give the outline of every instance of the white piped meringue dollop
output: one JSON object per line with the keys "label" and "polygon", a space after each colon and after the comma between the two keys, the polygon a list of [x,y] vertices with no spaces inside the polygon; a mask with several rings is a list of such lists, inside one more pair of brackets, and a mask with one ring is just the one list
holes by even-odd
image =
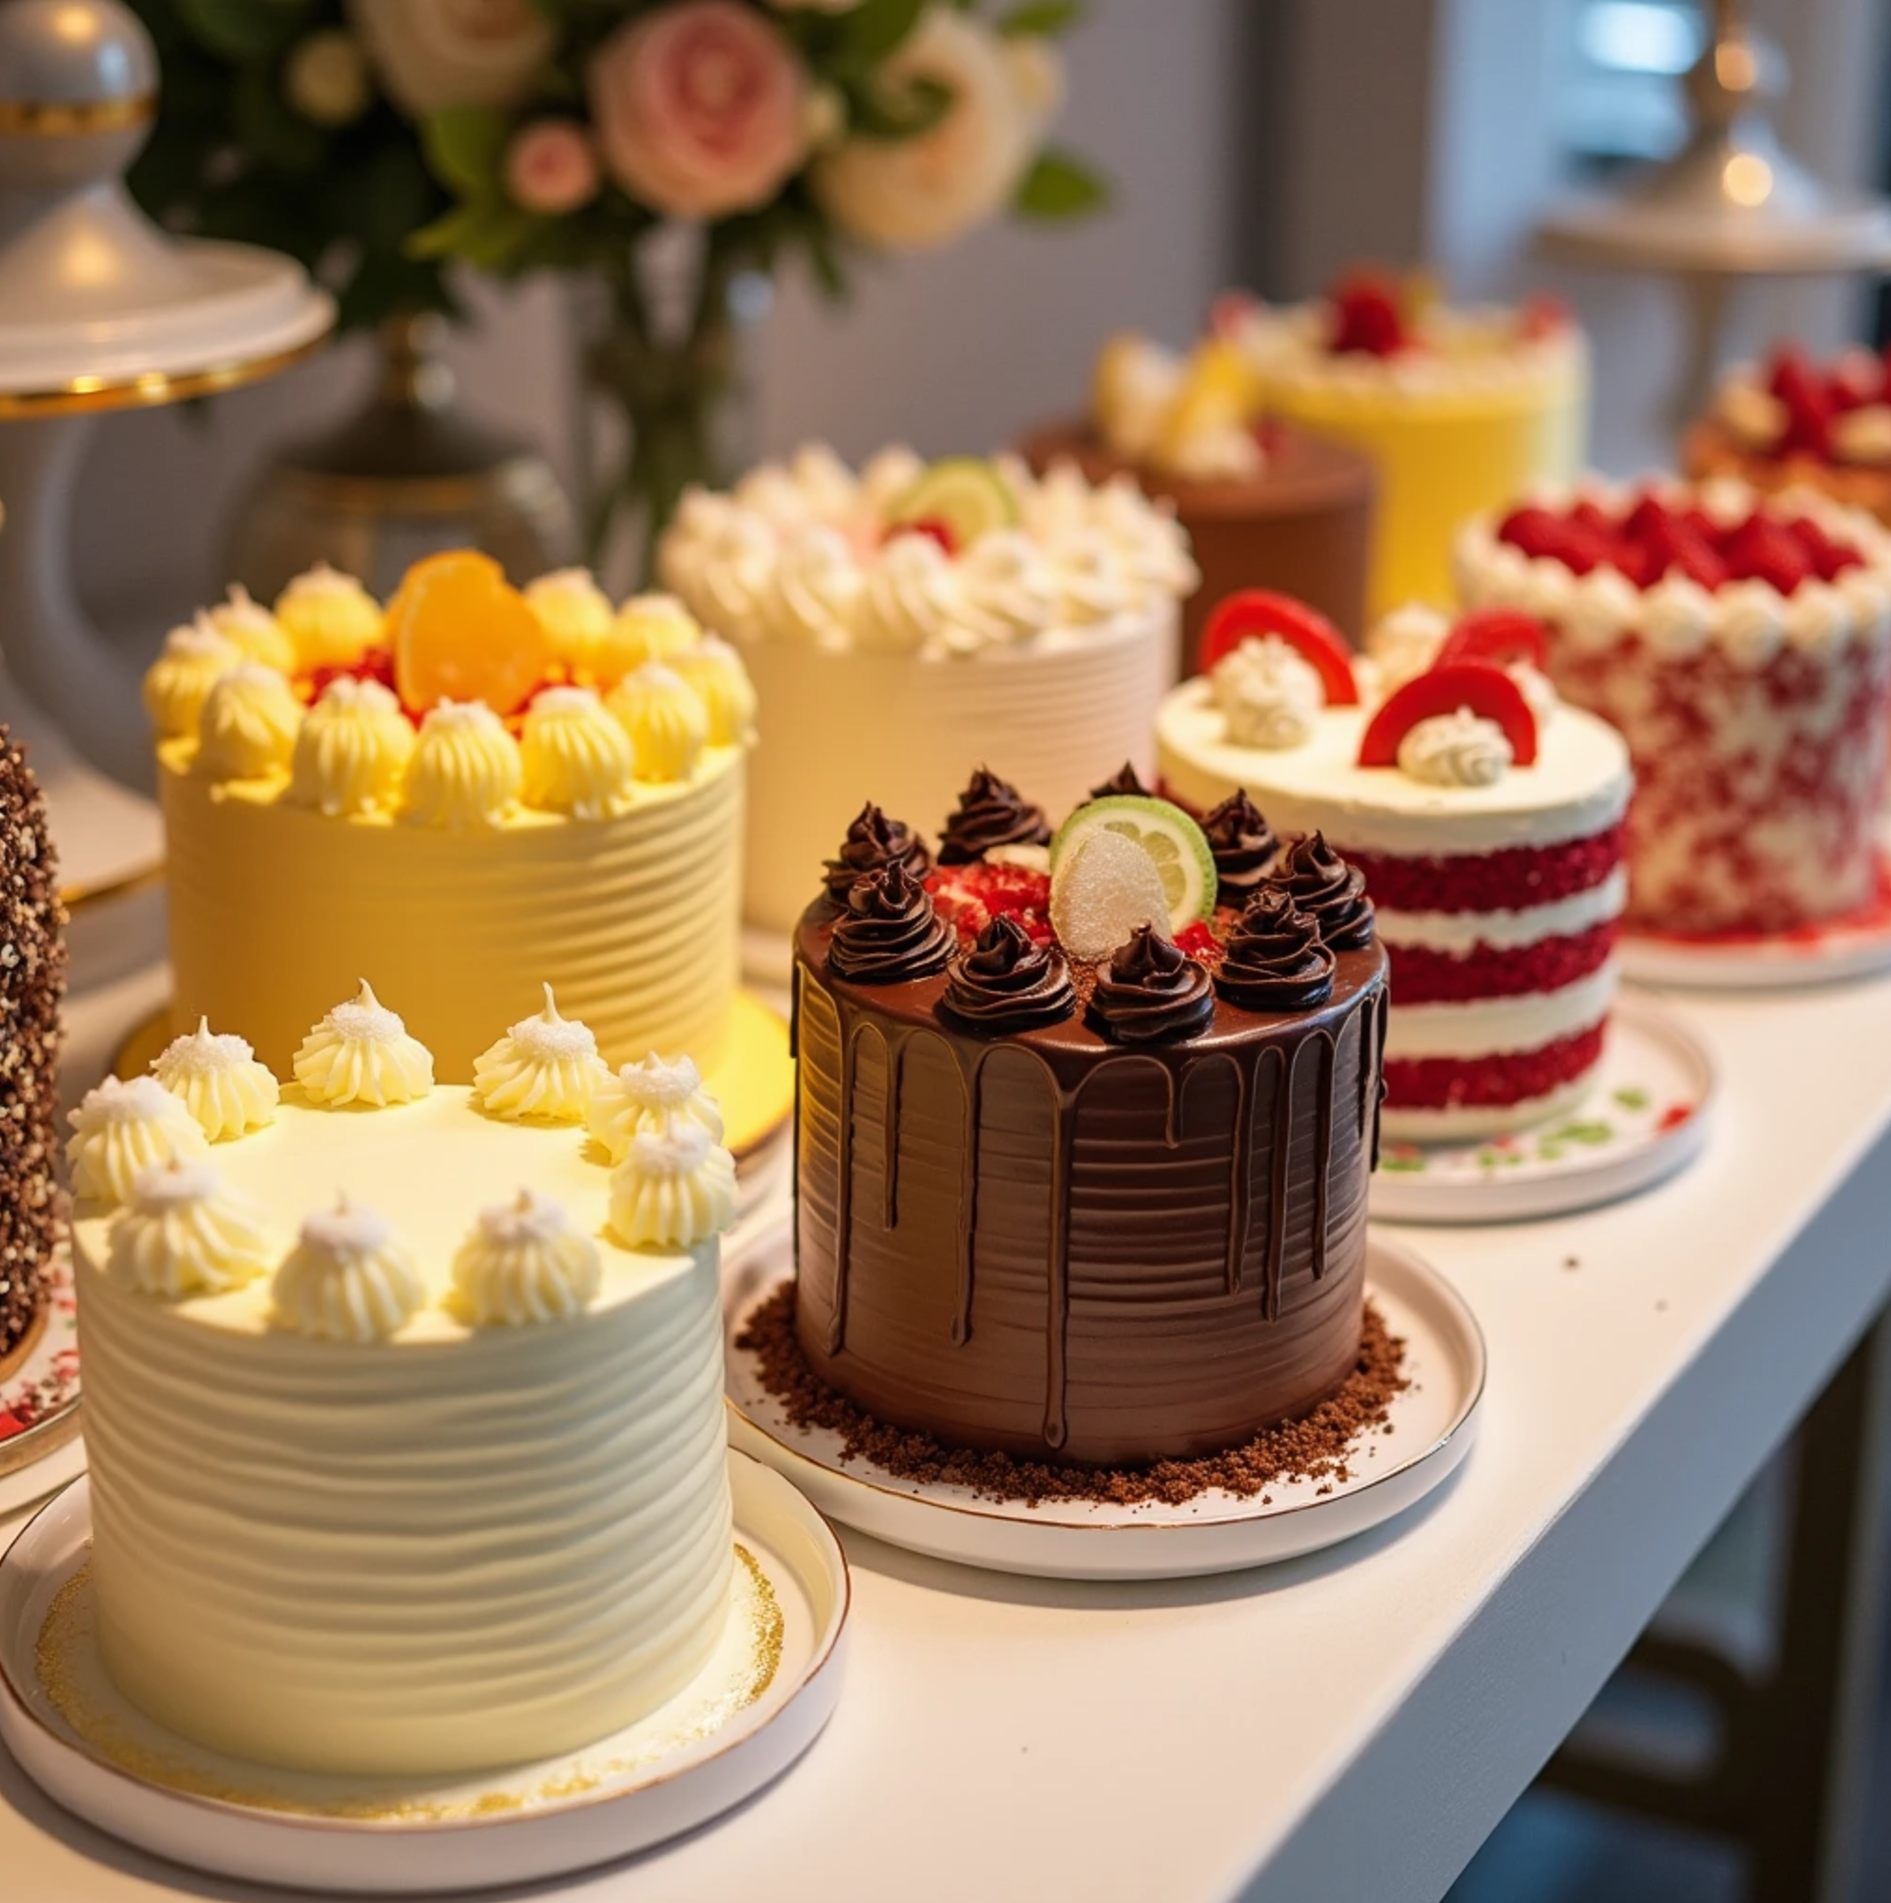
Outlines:
{"label": "white piped meringue dollop", "polygon": [[482,703],[441,700],[424,717],[405,774],[402,814],[409,822],[459,831],[500,824],[518,805],[523,777],[520,747],[497,714]]}
{"label": "white piped meringue dollop", "polygon": [[200,614],[193,623],[172,629],[142,682],[142,701],[160,739],[181,739],[197,734],[204,703],[215,683],[244,660],[243,650],[216,629],[205,615]]}
{"label": "white piped meringue dollop", "polygon": [[203,1017],[197,1030],[174,1039],[150,1066],[157,1081],[183,1104],[211,1142],[239,1137],[272,1121],[279,1100],[280,1086],[273,1074],[255,1058],[252,1044],[237,1035],[213,1033]]}
{"label": "white piped meringue dollop", "polygon": [[106,1273],[140,1294],[167,1301],[225,1292],[247,1285],[267,1269],[269,1254],[258,1211],[226,1187],[211,1164],[174,1159],[142,1168],[134,1178],[127,1206],[111,1229]]}
{"label": "white piped meringue dollop", "polygon": [[277,1268],[271,1287],[275,1322],[297,1333],[320,1339],[363,1344],[392,1337],[425,1303],[425,1287],[410,1255],[394,1237],[390,1223],[371,1209],[350,1205],[344,1196],[333,1210],[310,1216],[302,1226],[298,1243]]}
{"label": "white piped meringue dollop", "polygon": [[291,579],[275,602],[275,617],[290,638],[301,666],[350,665],[381,638],[383,623],[382,609],[358,579],[319,561],[312,568]]}
{"label": "white piped meringue dollop", "polygon": [[1438,609],[1414,601],[1389,611],[1369,631],[1365,645],[1378,700],[1384,700],[1414,677],[1429,670],[1450,628],[1450,618]]}
{"label": "white piped meringue dollop", "polygon": [[627,1153],[610,1178],[610,1227],[618,1239],[630,1247],[687,1247],[720,1234],[733,1223],[737,1209],[734,1157],[700,1124],[678,1119],[668,1131],[644,1130],[631,1138]]}
{"label": "white piped meringue dollop", "polygon": [[832,526],[817,523],[784,545],[774,566],[769,604],[771,626],[778,635],[833,652],[852,646],[866,584],[861,565],[847,537]]}
{"label": "white piped meringue dollop", "polygon": [[288,768],[304,713],[286,677],[275,669],[246,660],[219,677],[205,696],[199,719],[198,769],[216,780],[247,780],[267,777]]}
{"label": "white piped meringue dollop", "polygon": [[1211,677],[1216,700],[1224,715],[1226,740],[1233,745],[1275,751],[1302,746],[1311,738],[1325,703],[1324,685],[1317,670],[1284,640],[1274,635],[1244,639],[1213,668]]}
{"label": "white piped meringue dollop", "polygon": [[453,1289],[451,1307],[474,1327],[515,1326],[574,1319],[594,1300],[601,1282],[601,1259],[593,1240],[571,1228],[561,1203],[524,1189],[514,1201],[482,1209],[476,1225],[456,1253],[452,1267]]}
{"label": "white piped meringue dollop", "polygon": [[520,743],[523,801],[533,809],[567,814],[577,819],[601,819],[620,814],[631,804],[636,762],[628,734],[605,708],[594,688],[558,685],[539,692],[526,713]]}
{"label": "white piped meringue dollop", "polygon": [[669,1063],[653,1053],[644,1060],[627,1063],[600,1081],[592,1092],[585,1114],[585,1128],[603,1147],[614,1164],[623,1160],[635,1135],[648,1131],[665,1132],[681,1121],[695,1124],[707,1131],[713,1141],[721,1142],[725,1126],[717,1102],[703,1087],[699,1069],[687,1054]]}
{"label": "white piped meringue dollop", "polygon": [[960,619],[958,574],[952,559],[930,535],[901,532],[887,541],[866,571],[853,634],[861,648],[898,651],[943,651],[947,644],[947,633]]}
{"label": "white piped meringue dollop", "polygon": [[379,1003],[365,978],[355,998],[334,1007],[307,1035],[293,1058],[295,1076],[312,1103],[334,1107],[356,1102],[386,1108],[426,1096],[433,1084],[433,1059],[425,1047],[407,1033],[399,1015]]}
{"label": "white piped meringue dollop", "polygon": [[293,672],[298,661],[294,643],[268,608],[254,600],[241,584],[231,584],[224,601],[205,610],[201,618],[241,650],[243,655],[286,674]]}
{"label": "white piped meringue dollop", "polygon": [[1461,708],[1417,722],[1404,736],[1397,751],[1398,769],[1414,780],[1443,787],[1481,787],[1499,783],[1513,764],[1514,751],[1500,724]]}
{"label": "white piped meringue dollop", "polygon": [[611,1076],[598,1053],[595,1036],[583,1022],[563,1018],[557,1011],[552,986],[545,984],[543,1011],[514,1024],[474,1061],[473,1101],[490,1114],[507,1119],[573,1123],[582,1121],[594,1091]]}
{"label": "white piped meringue dollop", "polygon": [[631,747],[635,780],[648,784],[668,784],[686,780],[695,769],[709,735],[709,716],[699,696],[674,666],[651,660],[624,677],[611,692],[606,709],[623,731]]}
{"label": "white piped meringue dollop", "polygon": [[959,563],[959,582],[964,611],[961,628],[946,632],[947,645],[964,648],[1024,640],[1055,621],[1060,600],[1059,574],[1040,546],[1020,530],[1004,529],[981,536],[966,550]]}
{"label": "white piped meringue dollop", "polygon": [[208,1139],[189,1109],[154,1077],[146,1075],[123,1080],[111,1076],[88,1093],[68,1117],[73,1133],[65,1149],[76,1197],[119,1203],[128,1200],[140,1170],[173,1160],[200,1161],[208,1158]]}
{"label": "white piped meringue dollop", "polygon": [[415,748],[415,735],[393,691],[378,681],[342,675],[330,681],[304,719],[296,739],[288,798],[294,803],[314,808],[329,818],[391,811],[398,805],[406,769]]}

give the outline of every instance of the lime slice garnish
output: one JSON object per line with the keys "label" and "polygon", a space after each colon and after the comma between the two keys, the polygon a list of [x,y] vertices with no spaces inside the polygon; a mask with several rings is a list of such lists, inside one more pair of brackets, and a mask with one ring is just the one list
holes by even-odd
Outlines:
{"label": "lime slice garnish", "polygon": [[945,526],[956,548],[963,549],[985,534],[1016,526],[1019,519],[1018,503],[1010,487],[992,464],[975,458],[951,458],[932,464],[892,509],[888,522],[893,526],[931,522]]}
{"label": "lime slice garnish", "polygon": [[1217,885],[1212,851],[1199,826],[1179,807],[1157,798],[1121,795],[1091,801],[1077,809],[1058,832],[1050,850],[1054,891],[1059,868],[1070,862],[1078,846],[1101,831],[1118,835],[1140,847],[1156,871],[1167,906],[1170,933],[1212,916]]}

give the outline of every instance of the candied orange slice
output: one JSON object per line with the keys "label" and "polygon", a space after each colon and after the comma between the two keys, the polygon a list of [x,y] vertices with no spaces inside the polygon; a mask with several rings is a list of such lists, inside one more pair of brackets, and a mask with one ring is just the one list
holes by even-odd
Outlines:
{"label": "candied orange slice", "polygon": [[403,704],[419,714],[442,700],[481,701],[502,717],[519,708],[547,677],[553,658],[550,642],[525,597],[508,583],[498,562],[473,550],[453,550],[427,557],[409,568],[386,612],[386,637],[393,651],[396,685]]}

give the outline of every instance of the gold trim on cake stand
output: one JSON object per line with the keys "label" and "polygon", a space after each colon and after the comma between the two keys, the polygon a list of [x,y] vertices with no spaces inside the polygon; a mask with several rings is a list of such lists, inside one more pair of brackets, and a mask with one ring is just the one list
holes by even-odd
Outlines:
{"label": "gold trim on cake stand", "polygon": [[[35,1504],[84,1471],[74,1298],[69,1257],[63,1242],[49,1267],[39,1311],[25,1338],[0,1361],[0,1519]],[[24,1414],[31,1424],[5,1431]]]}

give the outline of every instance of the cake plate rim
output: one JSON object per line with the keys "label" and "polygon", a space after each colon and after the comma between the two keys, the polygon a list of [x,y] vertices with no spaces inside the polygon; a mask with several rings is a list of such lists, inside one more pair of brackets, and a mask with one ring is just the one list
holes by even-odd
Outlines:
{"label": "cake plate rim", "polygon": [[[789,1580],[813,1616],[813,1630],[797,1645],[781,1647],[778,1679],[751,1701],[727,1713],[716,1730],[615,1781],[503,1810],[443,1818],[300,1813],[171,1787],[55,1727],[20,1688],[41,1686],[34,1649],[51,1594],[81,1569],[89,1549],[89,1478],[45,1503],[0,1559],[0,1742],[45,1797],[111,1836],[177,1865],[243,1880],[336,1894],[430,1895],[547,1880],[622,1861],[705,1825],[774,1783],[815,1744],[839,1703],[851,1636],[852,1577],[836,1530],[795,1488],[761,1463],[732,1446],[727,1455],[735,1512],[731,1538],[748,1548],[776,1596]],[[260,1784],[294,1775],[249,1766]]]}
{"label": "cake plate rim", "polygon": [[[82,1436],[82,1394],[75,1381],[73,1391],[27,1428],[0,1440],[0,1519],[41,1503],[84,1472],[86,1456]],[[43,1299],[37,1337],[0,1384],[0,1410],[9,1410],[22,1385],[51,1373],[57,1355],[77,1351],[69,1246],[63,1235],[55,1250]]]}
{"label": "cake plate rim", "polygon": [[[1510,1223],[1563,1215],[1638,1195],[1665,1182],[1691,1164],[1705,1148],[1721,1088],[1720,1068],[1708,1043],[1657,999],[1643,992],[1618,992],[1609,1017],[1610,1044],[1599,1070],[1619,1051],[1617,1035],[1625,1030],[1644,1042],[1663,1046],[1672,1065],[1690,1074],[1697,1093],[1686,1117],[1667,1128],[1651,1130],[1634,1148],[1597,1158],[1579,1146],[1567,1161],[1535,1175],[1492,1173],[1468,1180],[1387,1169],[1384,1152],[1369,1189],[1369,1212],[1373,1220],[1413,1224]],[[1407,1147],[1429,1155],[1486,1151],[1490,1138],[1442,1144],[1415,1142]],[[1585,1097],[1550,1124],[1582,1120],[1594,1097]],[[1515,1135],[1526,1140],[1542,1132],[1526,1130]]]}
{"label": "cake plate rim", "polygon": [[[746,1362],[731,1345],[728,1362],[731,1442],[788,1478],[827,1517],[909,1551],[986,1570],[1032,1577],[1098,1581],[1160,1580],[1236,1572],[1296,1558],[1362,1534],[1404,1513],[1446,1481],[1470,1453],[1478,1436],[1488,1371],[1485,1339],[1470,1304],[1448,1279],[1409,1244],[1368,1228],[1367,1295],[1394,1304],[1387,1322],[1409,1337],[1415,1321],[1425,1328],[1424,1348],[1455,1364],[1446,1418],[1421,1448],[1370,1478],[1340,1484],[1336,1492],[1280,1504],[1222,1494],[1207,1514],[1178,1520],[1181,1509],[1051,1500],[1038,1506],[974,1498],[966,1488],[902,1480],[859,1461],[842,1466],[832,1446],[816,1449],[820,1432],[757,1422],[746,1409],[761,1402],[734,1391]],[[730,1339],[764,1294],[792,1271],[778,1255],[774,1274],[758,1256],[744,1262],[745,1274],[726,1286],[725,1325]]]}

